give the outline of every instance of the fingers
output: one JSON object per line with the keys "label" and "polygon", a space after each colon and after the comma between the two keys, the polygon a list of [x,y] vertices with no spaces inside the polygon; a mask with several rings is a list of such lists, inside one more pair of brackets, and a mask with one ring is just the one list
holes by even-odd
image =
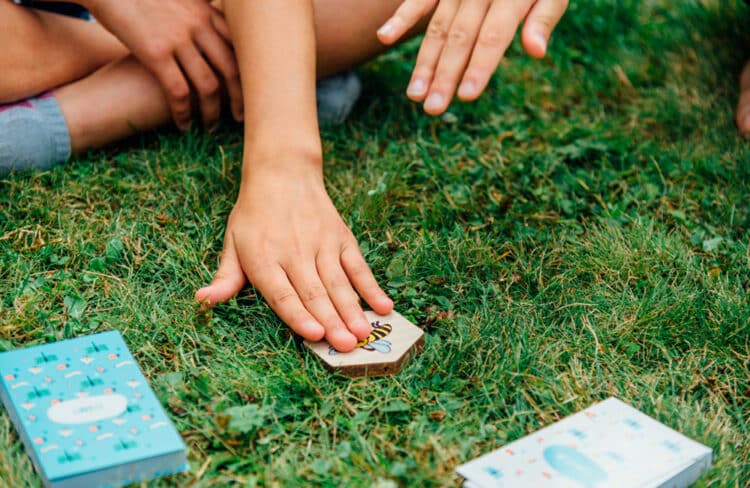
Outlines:
{"label": "fingers", "polygon": [[188,45],[181,48],[177,51],[177,58],[181,65],[197,92],[204,127],[210,128],[214,127],[218,120],[220,114],[221,104],[219,89],[220,89],[220,84],[214,72],[200,53],[195,45]]}
{"label": "fingers", "polygon": [[353,245],[349,245],[342,250],[341,257],[341,264],[349,279],[363,299],[372,307],[375,312],[381,315],[388,315],[393,309],[393,303],[379,286],[366,262],[362,256],[357,246]]}
{"label": "fingers", "polygon": [[246,282],[246,278],[235,249],[231,234],[228,233],[224,245],[224,250],[220,259],[219,267],[210,285],[202,288],[195,293],[195,299],[203,304],[210,306],[228,301],[240,291]]}
{"label": "fingers", "polygon": [[454,95],[458,83],[467,65],[489,6],[489,0],[465,0],[460,3],[458,11],[448,33],[444,48],[435,71],[434,80],[429,89],[424,105],[424,111],[432,115],[439,115],[445,111]]}
{"label": "fingers", "polygon": [[298,334],[308,340],[313,341],[320,341],[326,334],[326,330],[310,313],[302,303],[296,289],[292,285],[283,269],[279,266],[274,264],[263,268],[260,272],[254,272],[253,277],[254,284],[264,297],[276,314]]}
{"label": "fingers", "polygon": [[196,42],[212,66],[221,74],[229,96],[231,109],[233,116],[237,121],[241,121],[243,117],[243,103],[242,90],[237,63],[233,52],[222,37],[213,32],[205,31],[196,36]]}
{"label": "fingers", "polygon": [[241,259],[235,247],[233,234],[228,231],[225,240],[225,248],[221,258],[219,268],[211,284],[197,291],[194,298],[209,306],[226,301],[238,293],[246,282],[245,269],[249,279],[280,318],[305,339],[318,341],[324,338],[338,351],[347,352],[354,349],[358,341],[365,339],[373,331],[360,305],[355,287],[378,314],[386,315],[392,311],[394,305],[378,285],[356,244],[348,244],[339,250],[319,251],[317,255],[308,259],[299,259],[289,266],[282,265],[280,260],[273,257],[246,262]]}
{"label": "fingers", "polygon": [[568,0],[537,0],[527,17],[522,32],[522,43],[527,52],[534,58],[540,58],[544,57],[549,39],[553,30],[565,12],[569,3]]}
{"label": "fingers", "polygon": [[223,14],[220,8],[214,7],[214,11],[211,16],[211,22],[213,26],[216,30],[223,38],[228,44],[232,45],[232,39],[231,34]]}
{"label": "fingers", "polygon": [[377,33],[379,40],[385,44],[391,44],[395,42],[411,28],[417,24],[419,20],[430,12],[439,0],[405,0],[399,7],[391,18],[378,29]]}
{"label": "fingers", "polygon": [[426,96],[428,89],[432,83],[434,72],[439,60],[445,44],[451,24],[459,7],[459,0],[441,0],[426,30],[417,58],[411,79],[407,89],[407,97],[416,102],[422,102]]}
{"label": "fingers", "polygon": [[181,130],[188,130],[191,119],[191,112],[190,89],[189,85],[177,63],[174,59],[170,58],[169,60],[159,63],[158,70],[154,72],[165,91],[165,95],[167,99],[173,119],[177,127]]}
{"label": "fingers", "polygon": [[[438,5],[426,32],[406,95],[414,101],[424,102],[424,111],[435,116],[443,113],[449,105],[458,85],[458,97],[465,101],[474,100],[482,93],[510,44],[521,21],[526,19],[522,35],[524,46],[532,57],[543,58],[552,31],[568,7],[568,0],[442,0]],[[379,36],[383,42],[396,40],[406,29],[400,27],[423,14],[421,9],[430,7],[427,2],[406,1],[392,18],[379,30]]]}
{"label": "fingers", "polygon": [[349,330],[360,340],[364,339],[371,333],[371,327],[360,305],[359,297],[353,288],[341,265],[339,253],[335,251],[319,253],[317,260],[317,270],[333,304]]}
{"label": "fingers", "polygon": [[492,75],[513,39],[517,27],[528,10],[529,0],[498,0],[493,3],[488,12],[477,39],[475,48],[465,72],[458,93],[459,98],[465,101],[470,101],[476,99],[486,87]]}
{"label": "fingers", "polygon": [[325,338],[336,349],[343,352],[348,352],[355,348],[357,339],[348,329],[331,301],[326,288],[321,281],[317,269],[313,266],[309,267],[299,262],[285,269],[291,283],[305,308],[325,329]]}

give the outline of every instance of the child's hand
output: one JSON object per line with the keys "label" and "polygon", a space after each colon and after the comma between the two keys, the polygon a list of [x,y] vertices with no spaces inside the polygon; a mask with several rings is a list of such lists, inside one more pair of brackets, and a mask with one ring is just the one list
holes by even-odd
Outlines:
{"label": "child's hand", "polygon": [[349,351],[370,333],[371,327],[360,306],[357,291],[376,312],[387,315],[394,305],[378,285],[360,252],[356,240],[339,215],[325,190],[321,170],[306,171],[297,164],[293,171],[280,173],[277,165],[273,170],[255,163],[242,185],[238,199],[228,221],[219,269],[210,285],[195,292],[197,301],[211,305],[228,300],[239,292],[248,279],[257,288],[281,319],[302,337],[314,341],[324,338],[339,351]]}
{"label": "child's hand", "polygon": [[[128,47],[138,60],[150,70],[160,82],[168,100],[175,124],[183,130],[189,126],[192,113],[190,90],[194,90],[199,103],[204,126],[210,128],[218,121],[221,107],[221,85],[225,86],[229,95],[232,113],[239,122],[243,116],[242,91],[236,62],[227,25],[221,12],[205,0],[81,0],[81,4],[90,10],[97,20],[116,36]],[[223,78],[223,83],[219,82],[218,75]]]}
{"label": "child's hand", "polygon": [[523,20],[522,42],[527,52],[536,59],[544,56],[551,32],[566,10],[569,0],[405,0],[390,19],[378,31],[378,37],[385,45],[394,43],[423,17],[435,10],[425,34],[407,92],[408,97],[417,102],[424,102],[424,111],[437,116],[445,111],[453,97],[459,82],[458,97],[465,101],[473,101],[482,93],[512,40],[518,25]]}

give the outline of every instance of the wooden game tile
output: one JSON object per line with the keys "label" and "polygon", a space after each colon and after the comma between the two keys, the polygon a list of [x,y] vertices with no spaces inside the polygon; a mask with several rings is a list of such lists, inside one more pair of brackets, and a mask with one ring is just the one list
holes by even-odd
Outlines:
{"label": "wooden game tile", "polygon": [[314,343],[305,340],[303,344],[324,361],[325,367],[332,371],[338,371],[350,377],[373,376],[384,376],[396,374],[411,356],[419,352],[424,344],[424,331],[395,311],[386,316],[381,316],[371,311],[365,311],[366,316],[373,326],[373,330],[368,338],[360,342],[357,348],[348,353],[341,353],[332,348],[325,340]]}

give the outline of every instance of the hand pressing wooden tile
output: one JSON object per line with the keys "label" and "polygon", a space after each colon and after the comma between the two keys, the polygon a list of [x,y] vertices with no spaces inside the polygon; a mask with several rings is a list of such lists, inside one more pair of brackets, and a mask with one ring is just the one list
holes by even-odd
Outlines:
{"label": "hand pressing wooden tile", "polygon": [[332,371],[338,371],[345,375],[352,377],[371,376],[384,376],[396,374],[407,360],[422,348],[424,341],[424,332],[395,311],[386,316],[381,316],[367,310],[365,313],[373,328],[372,332],[365,340],[361,341],[353,351],[346,353],[341,353],[337,351],[325,341],[314,343],[303,341],[306,346],[322,359],[326,368]]}

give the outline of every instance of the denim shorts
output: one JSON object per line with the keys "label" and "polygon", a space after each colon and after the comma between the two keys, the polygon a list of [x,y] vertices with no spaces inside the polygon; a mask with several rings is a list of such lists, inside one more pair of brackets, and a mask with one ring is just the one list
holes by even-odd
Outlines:
{"label": "denim shorts", "polygon": [[87,10],[80,6],[72,3],[64,2],[39,2],[32,0],[12,0],[13,2],[23,6],[32,7],[36,9],[52,12],[69,16],[85,19],[90,19]]}

